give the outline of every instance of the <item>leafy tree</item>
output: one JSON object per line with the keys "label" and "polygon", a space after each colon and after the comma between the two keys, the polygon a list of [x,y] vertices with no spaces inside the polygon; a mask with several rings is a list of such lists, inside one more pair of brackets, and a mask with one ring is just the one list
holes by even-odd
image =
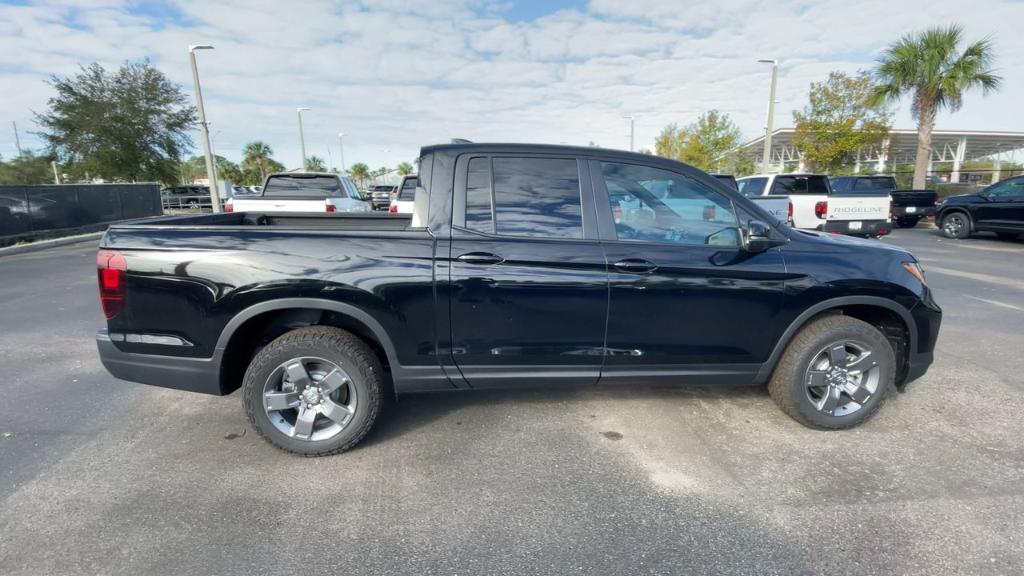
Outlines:
{"label": "leafy tree", "polygon": [[853,76],[833,71],[824,82],[811,83],[808,105],[801,111],[793,111],[795,127],[794,144],[800,152],[805,162],[812,170],[836,173],[859,150],[881,145],[889,130],[891,114],[885,103],[873,100],[874,84],[869,73],[859,72]]}
{"label": "leafy tree", "polygon": [[162,73],[145,61],[138,63],[126,63],[115,73],[109,73],[97,62],[82,68],[74,77],[62,78],[52,76],[50,82],[57,94],[48,100],[48,111],[34,117],[50,150],[71,173],[77,175],[89,174],[110,181],[136,181],[145,180],[173,183],[178,179],[178,164],[183,152],[191,148],[192,142],[188,133],[195,125],[195,110],[179,87],[171,83]]}
{"label": "leafy tree", "polygon": [[911,111],[915,115],[918,127],[918,142],[913,183],[913,188],[925,188],[927,168],[931,150],[931,138],[937,113],[942,110],[956,112],[961,108],[964,92],[978,88],[986,95],[998,89],[1002,79],[993,72],[994,55],[992,43],[986,39],[972,43],[961,51],[962,27],[953,25],[948,27],[934,27],[915,34],[908,34],[889,46],[878,59],[873,74],[877,84],[873,95],[875,102],[896,102],[906,93],[912,94]]}
{"label": "leafy tree", "polygon": [[52,184],[54,180],[51,162],[54,157],[47,155],[37,155],[30,151],[26,151],[9,161],[0,160],[0,185],[20,185],[43,184]]}
{"label": "leafy tree", "polygon": [[403,162],[398,165],[397,170],[397,174],[400,176],[407,176],[411,175],[415,173],[415,169],[412,164],[407,162]]}
{"label": "leafy tree", "polygon": [[715,171],[726,156],[740,143],[741,132],[728,115],[715,110],[710,110],[700,115],[696,121],[681,128],[674,124],[667,126],[655,141],[655,150],[657,155],[677,160],[707,171]]}
{"label": "leafy tree", "polygon": [[356,181],[360,189],[365,189],[367,180],[371,178],[370,170],[367,164],[363,163],[356,163],[351,165],[347,172],[349,177]]}
{"label": "leafy tree", "polygon": [[306,171],[321,172],[326,171],[326,165],[325,161],[321,158],[315,155],[307,158],[305,164],[304,168]]}
{"label": "leafy tree", "polygon": [[246,176],[245,180],[253,183],[248,185],[261,185],[264,181],[269,173],[277,171],[283,170],[283,166],[272,159],[273,152],[272,148],[267,144],[261,141],[254,141],[245,145],[242,151],[243,157],[241,167]]}

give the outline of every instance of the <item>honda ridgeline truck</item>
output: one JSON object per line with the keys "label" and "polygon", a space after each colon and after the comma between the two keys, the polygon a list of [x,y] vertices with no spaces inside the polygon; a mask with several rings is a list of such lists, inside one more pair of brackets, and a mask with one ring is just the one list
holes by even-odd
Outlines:
{"label": "honda ridgeline truck", "polygon": [[96,336],[101,360],[112,375],[126,380],[220,396],[238,390],[253,428],[276,447],[306,455],[336,454],[355,445],[375,423],[384,394],[449,391],[529,386],[764,385],[783,411],[808,427],[845,429],[868,420],[892,393],[924,374],[931,362],[942,315],[915,257],[903,249],[870,241],[790,228],[712,176],[668,159],[596,148],[497,144],[455,144],[423,147],[413,214],[278,213],[258,211],[154,218],[111,225],[97,253],[100,295],[108,326]]}

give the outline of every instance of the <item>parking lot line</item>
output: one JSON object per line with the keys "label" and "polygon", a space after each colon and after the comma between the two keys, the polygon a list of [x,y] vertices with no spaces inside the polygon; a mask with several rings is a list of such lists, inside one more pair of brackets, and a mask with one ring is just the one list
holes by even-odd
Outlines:
{"label": "parking lot line", "polygon": [[987,299],[966,294],[962,295],[967,298],[986,303],[996,306],[1010,309],[1022,312],[1024,312],[1024,308],[1013,304]]}
{"label": "parking lot line", "polygon": [[927,272],[959,277],[1002,286],[1024,291],[1024,282],[1008,278],[988,274],[969,272],[928,265]]}

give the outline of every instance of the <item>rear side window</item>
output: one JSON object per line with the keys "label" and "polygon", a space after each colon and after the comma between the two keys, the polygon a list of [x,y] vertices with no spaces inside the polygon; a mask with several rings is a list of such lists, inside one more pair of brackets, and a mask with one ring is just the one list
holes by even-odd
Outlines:
{"label": "rear side window", "polygon": [[339,178],[328,176],[273,176],[268,181],[263,192],[263,197],[295,197],[316,198],[339,197],[348,196],[342,190]]}
{"label": "rear side window", "polygon": [[770,194],[776,195],[810,194],[821,195],[825,195],[829,194],[829,189],[827,177],[818,175],[804,176],[780,175],[775,178]]}
{"label": "rear side window", "polygon": [[876,178],[857,178],[854,185],[854,191],[892,191],[895,187],[894,182],[892,179],[885,177],[880,177]]}
{"label": "rear side window", "polygon": [[583,230],[579,175],[576,159],[491,157],[470,159],[467,172],[466,227],[477,231],[509,236],[557,238],[583,238]]}
{"label": "rear side window", "polygon": [[415,192],[417,185],[417,178],[408,178],[403,181],[401,190],[399,192],[397,200],[402,201],[413,201],[415,198]]}

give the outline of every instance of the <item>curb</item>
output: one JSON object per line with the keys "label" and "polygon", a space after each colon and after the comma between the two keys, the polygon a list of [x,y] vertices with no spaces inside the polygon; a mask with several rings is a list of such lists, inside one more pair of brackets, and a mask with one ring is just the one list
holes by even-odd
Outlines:
{"label": "curb", "polygon": [[0,248],[0,257],[14,255],[39,251],[51,248],[90,241],[99,240],[105,232],[103,231],[93,233],[33,242],[28,244],[18,245]]}

